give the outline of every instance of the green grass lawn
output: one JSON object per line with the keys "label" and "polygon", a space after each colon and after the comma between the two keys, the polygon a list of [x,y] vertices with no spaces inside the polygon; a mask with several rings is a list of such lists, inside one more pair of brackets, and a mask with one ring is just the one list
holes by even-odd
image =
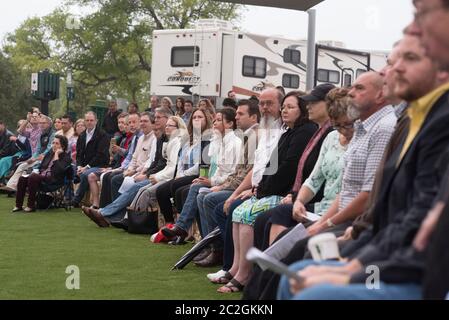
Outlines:
{"label": "green grass lawn", "polygon": [[[192,245],[176,246],[150,243],[149,236],[132,235],[114,228],[100,229],[83,214],[79,208],[71,211],[55,210],[32,213],[10,213],[15,201],[0,194],[0,299],[168,299],[172,300],[193,299],[240,299],[240,294],[220,294],[216,292],[217,286],[209,282],[206,277],[206,273],[218,271],[218,268],[199,268],[192,264],[179,271],[170,271],[171,267]],[[66,285],[66,267],[76,265],[80,271],[80,290],[67,290]]]}

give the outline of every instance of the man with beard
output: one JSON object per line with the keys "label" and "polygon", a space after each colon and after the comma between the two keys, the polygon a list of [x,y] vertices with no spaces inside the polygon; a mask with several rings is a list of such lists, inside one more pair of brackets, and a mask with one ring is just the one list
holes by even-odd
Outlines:
{"label": "man with beard", "polygon": [[[363,213],[372,189],[377,168],[383,156],[386,147],[394,130],[397,119],[393,108],[383,95],[384,79],[378,72],[367,72],[359,77],[348,94],[351,99],[350,109],[348,116],[353,119],[359,119],[354,123],[355,131],[344,157],[344,169],[340,192],[331,205],[323,214],[319,220],[312,224],[307,226],[307,232],[309,237],[325,232],[332,232],[337,235],[341,235],[354,219]],[[276,285],[279,278],[275,275],[265,273],[259,280],[258,299],[274,299]],[[303,259],[307,244],[308,238],[301,240],[295,244],[283,261],[291,263]],[[292,209],[293,214],[299,214],[302,204],[297,198]],[[247,291],[245,298],[255,298],[251,292]],[[277,238],[283,237],[286,231]],[[265,281],[268,277],[272,280]]]}
{"label": "man with beard", "polygon": [[[304,261],[290,267],[306,279],[301,285],[293,280],[290,287],[287,278],[282,278],[277,297],[283,299],[366,299],[421,299],[422,263],[424,258],[411,249],[411,242],[436,195],[436,188],[442,177],[438,165],[442,153],[446,148],[449,135],[447,124],[449,120],[448,95],[449,86],[447,72],[438,72],[438,65],[427,57],[417,37],[406,35],[400,44],[400,56],[393,68],[397,75],[395,93],[401,98],[409,102],[408,114],[411,120],[408,133],[399,146],[385,164],[382,183],[373,213],[374,218],[373,227],[365,231],[370,233],[371,240],[358,251],[349,253],[349,263],[333,262],[324,262],[318,267],[314,261]],[[369,266],[377,266],[379,281],[377,290],[371,290],[366,286],[372,273],[364,271]]]}
{"label": "man with beard", "polygon": [[[272,152],[277,148],[278,142],[283,132],[281,128],[282,124],[281,113],[281,104],[284,97],[276,88],[271,88],[263,91],[260,96],[259,101],[259,110],[261,118],[257,133],[258,137],[257,147],[254,154],[254,162],[253,167],[247,174],[239,186],[224,203],[223,207],[223,211],[230,219],[232,216],[232,211],[245,201],[255,195],[256,189],[264,174],[265,170],[270,170],[275,173],[278,165],[273,163],[267,168]],[[226,272],[221,270],[214,274],[209,274],[207,278],[212,279],[221,278],[225,276]],[[248,144],[249,155],[254,151],[254,147],[255,139],[249,139]],[[225,248],[233,247],[232,237],[227,237],[224,244]],[[240,235],[245,240],[245,236]],[[231,219],[227,220],[231,223]],[[248,241],[253,241],[249,238]],[[228,262],[224,264],[229,264],[229,260]]]}
{"label": "man with beard", "polygon": [[[434,207],[430,210],[419,231],[414,241],[414,246],[417,251],[427,251],[427,258],[423,283],[423,297],[430,299],[442,299],[446,297],[449,291],[449,279],[447,275],[449,264],[448,244],[447,231],[449,227],[449,206],[446,205],[449,194],[449,171],[447,171],[444,178],[437,197]],[[413,2],[416,8],[415,18],[411,25],[408,26],[407,32],[419,37],[427,55],[432,59],[438,62],[444,68],[449,69],[449,37],[447,33],[449,26],[449,0],[414,0]],[[441,162],[443,169],[447,158],[443,158]]]}

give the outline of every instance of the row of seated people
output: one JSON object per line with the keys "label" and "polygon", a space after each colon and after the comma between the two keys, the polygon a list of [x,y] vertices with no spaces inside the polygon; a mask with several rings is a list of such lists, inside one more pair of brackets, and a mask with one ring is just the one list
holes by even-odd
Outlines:
{"label": "row of seated people", "polygon": [[[447,117],[448,72],[426,56],[417,36],[407,34],[393,50],[382,73],[368,72],[360,76],[350,89],[338,88],[328,84],[319,85],[309,93],[291,92],[285,96],[275,88],[262,91],[258,105],[246,100],[240,101],[237,111],[227,108],[220,109],[213,115],[203,109],[194,109],[188,124],[165,108],[156,109],[154,117],[148,113],[127,116],[123,121],[134,130],[118,170],[105,167],[110,163],[108,136],[96,127],[95,113],[87,113],[84,119],[87,129],[77,141],[77,170],[81,182],[75,197],[75,205],[80,202],[89,186],[97,201],[93,206],[83,208],[84,213],[100,227],[109,227],[115,214],[121,217],[128,210],[160,210],[168,224],[159,231],[166,239],[185,238],[195,219],[199,222],[201,235],[205,236],[218,226],[222,232],[222,238],[196,260],[198,266],[209,266],[223,259],[222,270],[207,276],[213,283],[225,284],[217,290],[223,293],[245,290],[244,298],[263,298],[300,299],[341,297],[356,298],[422,298],[421,283],[423,276],[423,255],[411,243],[433,202],[443,200],[447,192],[443,186],[438,194],[438,186],[446,171]],[[342,257],[348,262],[328,263],[319,267],[312,261],[303,261],[291,267],[307,280],[299,284],[252,266],[245,256],[251,245],[264,250],[285,235],[299,222],[305,225],[309,237],[324,232],[332,232],[340,237]],[[382,290],[370,292],[365,285],[367,275],[364,268],[374,264],[381,269]],[[309,257],[306,248],[307,239],[302,239],[283,260],[289,264]],[[51,163],[58,161],[62,143],[59,137],[52,151]],[[409,54],[420,57],[415,65],[406,64]],[[200,175],[201,163],[208,163],[208,175]],[[171,198],[180,214],[176,223]],[[311,211],[319,218],[315,223],[308,218]],[[443,211],[438,202],[434,210]],[[98,180],[103,181],[98,191]]]}
{"label": "row of seated people", "polygon": [[[347,174],[352,168],[360,171],[360,163],[351,164],[348,158],[361,134],[370,129],[371,123],[360,114],[361,123],[356,122],[355,132],[345,156],[345,164],[341,190],[333,204],[317,222],[311,223],[304,218],[306,198],[301,199],[301,191],[290,210],[292,220],[276,217],[284,214],[287,209],[278,207],[258,217],[255,224],[256,234],[254,245],[262,251],[288,234],[296,223],[303,223],[307,228],[308,237],[297,242],[281,260],[302,278],[300,282],[254,266],[245,288],[244,299],[292,299],[305,300],[328,299],[445,299],[449,291],[449,285],[443,268],[447,265],[447,239],[444,234],[448,219],[447,196],[447,144],[449,137],[448,121],[449,69],[431,58],[423,47],[421,38],[416,30],[419,26],[412,24],[390,54],[387,66],[381,71],[384,81],[383,96],[397,107],[398,122],[372,178],[371,190],[363,198],[361,193],[350,203],[341,208],[345,188],[355,183]],[[339,237],[340,261],[314,261],[308,249],[309,236],[329,231]],[[362,76],[356,82],[352,91],[370,91]],[[229,279],[231,290],[241,288],[235,281]],[[354,103],[356,98],[355,92],[349,92]],[[369,191],[362,186],[362,192]]]}
{"label": "row of seated people", "polygon": [[[46,154],[50,151],[53,140],[56,135],[62,135],[68,139],[67,151],[72,157],[72,164],[76,166],[77,142],[78,138],[86,129],[84,119],[78,119],[74,124],[69,114],[54,120],[40,113],[39,108],[35,107],[27,114],[27,119],[19,121],[16,135],[7,129],[4,123],[0,123],[0,190],[7,192],[10,197],[18,191],[19,179],[23,176],[28,177],[32,170],[37,171]],[[129,115],[118,110],[116,101],[111,101],[108,110],[101,127],[107,134],[119,143],[125,142],[124,137],[130,134],[123,120]],[[178,99],[182,103],[177,103],[178,112],[187,121],[190,117],[189,104],[193,109],[193,104],[190,100]],[[114,148],[110,165],[115,166],[119,165],[123,158],[124,149]],[[213,108],[208,99],[201,99],[198,105],[213,112]],[[139,113],[137,103],[131,103],[128,107],[129,114]],[[171,100],[164,98],[161,104],[171,106]],[[26,211],[34,210],[34,206],[26,208]]]}
{"label": "row of seated people", "polygon": [[[198,266],[209,266],[222,257],[226,263],[217,274],[208,275],[212,282],[228,282],[218,292],[231,292],[240,290],[249,281],[251,266],[245,256],[255,237],[264,237],[265,242],[281,233],[291,214],[293,203],[299,199],[319,216],[326,216],[328,210],[342,210],[353,202],[361,207],[371,189],[376,169],[396,124],[396,111],[382,95],[383,79],[378,73],[368,73],[358,79],[360,87],[372,89],[368,97],[356,86],[349,92],[329,84],[319,85],[310,93],[292,92],[285,96],[275,88],[263,91],[258,105],[248,101],[241,101],[236,113],[227,108],[217,111],[213,121],[213,136],[208,140],[206,133],[212,126],[212,117],[207,111],[195,110],[187,127],[188,135],[177,135],[183,128],[180,120],[156,109],[153,130],[145,125],[150,119],[140,122],[143,136],[138,139],[136,150],[133,155],[131,167],[121,168],[115,172],[99,170],[88,174],[85,180],[93,189],[103,174],[102,185],[97,207],[82,208],[86,215],[101,227],[108,227],[116,215],[123,216],[127,209],[136,210],[159,209],[169,226],[162,227],[161,233],[168,239],[176,237],[185,238],[195,219],[199,222],[201,235],[205,236],[218,226],[222,230],[223,240],[204,252],[197,262]],[[262,217],[272,209],[279,209],[279,205],[287,210],[277,215],[278,225],[272,231],[254,234],[253,227],[258,217]],[[353,135],[353,124],[356,119],[368,120],[368,130],[363,131],[351,153],[345,151]],[[199,176],[200,162],[192,159],[201,159],[207,141],[211,139],[208,155],[211,159],[208,177]],[[104,188],[109,183],[112,203],[102,203]],[[175,223],[172,198],[180,215]],[[245,133],[244,138],[233,132],[236,127]],[[163,157],[167,162],[151,173]],[[154,134],[164,127],[165,134]],[[195,139],[195,131],[204,133]],[[354,107],[357,103],[367,108]],[[158,144],[163,152],[158,152]],[[155,150],[152,158],[150,150]]]}
{"label": "row of seated people", "polygon": [[[173,226],[162,230],[166,236],[184,236],[195,211],[199,212],[202,234],[207,234],[219,219],[231,221],[223,229],[225,252],[229,247],[231,238],[233,255],[224,255],[229,264],[217,273],[209,275],[211,281],[220,283],[227,282],[218,292],[232,292],[241,290],[247,285],[245,297],[274,298],[280,278],[252,267],[244,256],[251,245],[264,249],[282,236],[298,222],[306,224],[309,236],[330,231],[342,237],[342,255],[349,263],[327,263],[331,266],[309,267],[317,262],[304,261],[292,267],[310,282],[290,285],[287,278],[282,280],[278,293],[278,298],[295,298],[301,299],[342,297],[355,298],[419,298],[423,296],[420,284],[424,278],[431,278],[431,270],[423,271],[423,256],[419,251],[419,243],[412,247],[412,241],[428,212],[443,211],[440,202],[431,210],[432,203],[438,200],[442,201],[447,192],[444,186],[437,195],[437,187],[446,169],[444,154],[448,133],[444,125],[447,121],[447,72],[427,57],[416,36],[408,35],[398,44],[389,60],[390,64],[381,74],[367,73],[359,78],[349,92],[340,92],[340,101],[332,103],[334,92],[323,97],[322,85],[307,95],[299,98],[298,109],[307,102],[308,120],[314,119],[319,128],[308,140],[307,145],[296,161],[298,167],[285,192],[268,190],[283,186],[282,164],[288,159],[288,148],[282,148],[295,127],[288,124],[289,97],[283,98],[280,114],[279,93],[274,90],[262,92],[260,105],[263,127],[268,127],[281,117],[286,129],[277,136],[268,134],[259,136],[251,174],[247,173],[226,201],[207,207],[204,202],[219,190],[215,189],[201,192],[201,188],[212,186],[208,182],[190,189],[179,220]],[[315,171],[326,176],[318,186],[327,189],[327,204],[312,200],[316,196],[315,175],[304,181],[303,172],[314,145],[321,138],[318,132],[326,127],[313,117],[317,115],[315,108],[327,99],[327,120],[331,118],[340,135],[332,145],[336,151],[329,152],[329,140],[321,145],[321,161],[312,161]],[[365,285],[367,275],[364,268],[376,264],[381,270],[381,290],[370,290]],[[305,247],[306,239],[297,244],[284,261],[290,263],[308,256]],[[267,174],[273,155],[268,151],[271,141],[276,141],[278,165],[272,174]],[[339,124],[332,117],[332,107],[339,105],[347,120]],[[265,158],[261,180],[257,182],[257,167],[261,149]],[[307,218],[307,211],[313,210],[321,217],[312,224]],[[340,166],[338,160],[325,161],[326,157],[339,156],[338,147],[344,150]],[[419,64],[411,66],[406,63],[410,54],[419,57]],[[340,182],[339,190],[332,195],[332,181]],[[351,129],[351,122],[356,119],[355,126]],[[365,212],[367,202],[369,210]],[[266,115],[274,116],[271,120]]]}
{"label": "row of seated people", "polygon": [[27,114],[27,119],[19,121],[16,134],[14,134],[7,129],[4,124],[0,124],[0,162],[2,165],[1,176],[6,181],[0,189],[13,195],[17,190],[19,180],[22,175],[27,175],[34,170],[38,170],[40,165],[47,153],[51,151],[53,141],[56,135],[64,136],[67,141],[66,151],[71,157],[74,164],[76,160],[76,145],[78,137],[85,131],[84,119],[80,119],[73,123],[70,117],[66,115],[61,118],[58,126],[53,126],[53,122],[51,118],[40,113],[39,108],[35,108]]}

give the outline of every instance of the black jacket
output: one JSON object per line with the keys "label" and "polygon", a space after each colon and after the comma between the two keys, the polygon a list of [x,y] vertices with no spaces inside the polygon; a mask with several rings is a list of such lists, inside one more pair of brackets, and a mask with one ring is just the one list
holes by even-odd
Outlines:
{"label": "black jacket", "polygon": [[[53,166],[51,168],[49,179],[50,178],[49,184],[63,184],[66,171],[71,165],[71,157],[68,153],[64,152],[60,154],[60,155],[58,160],[54,162]],[[39,172],[43,172],[46,168],[47,169],[50,163],[53,158],[54,154],[53,150],[50,150],[45,156],[42,161],[39,168]]]}
{"label": "black jacket", "polygon": [[[421,256],[409,252],[411,243],[423,220],[432,206],[442,179],[442,170],[438,168],[439,160],[446,150],[449,140],[449,114],[448,91],[433,105],[421,129],[410,146],[399,167],[395,167],[404,142],[403,140],[397,149],[385,163],[383,178],[373,212],[373,227],[362,232],[360,241],[366,241],[366,235],[370,238],[368,245],[364,246],[354,257],[360,260],[364,266],[375,262],[382,266],[386,265],[385,270],[389,270],[395,274],[381,271],[381,278],[388,280],[398,278],[412,282],[420,282],[421,278],[416,276],[416,267],[423,264],[418,260]],[[360,274],[354,276],[354,280],[367,277]]]}
{"label": "black jacket", "polygon": [[1,134],[0,135],[0,158],[1,158],[14,155],[19,149],[17,147],[15,143],[9,140],[9,138],[13,135],[7,130],[6,130]]}
{"label": "black jacket", "polygon": [[283,196],[287,195],[293,186],[296,175],[297,168],[299,160],[309,141],[317,129],[317,127],[314,123],[310,122],[299,126],[297,126],[292,129],[288,129],[280,138],[277,147],[272,154],[270,160],[267,165],[267,169],[273,164],[277,164],[277,171],[273,174],[266,174],[267,170],[264,174],[261,181],[258,186],[257,191],[257,198],[261,198],[274,195]]}
{"label": "black jacket", "polygon": [[[444,299],[449,292],[449,276],[448,272],[449,268],[449,240],[448,236],[449,224],[449,211],[448,198],[445,198],[446,205],[442,212],[435,229],[432,235],[428,246],[426,252],[427,253],[424,267],[423,292],[423,299]],[[449,170],[444,179],[446,182],[449,178]],[[447,188],[445,191],[447,194]]]}
{"label": "black jacket", "polygon": [[86,146],[86,139],[87,131],[85,131],[78,137],[76,149],[77,150],[76,161],[78,166],[85,167],[87,164],[91,167],[107,167],[109,163],[109,149],[110,143],[109,138],[104,131],[97,127],[92,138]]}
{"label": "black jacket", "polygon": [[164,142],[168,142],[168,138],[164,133],[157,141],[157,143],[155,157],[153,161],[147,171],[146,174],[148,177],[160,171],[165,168],[167,161],[168,160],[164,158],[162,152]]}
{"label": "black jacket", "polygon": [[120,115],[121,111],[122,110],[118,110],[111,114],[109,111],[105,114],[103,121],[102,129],[110,136],[112,136],[117,132],[119,132],[117,116]]}

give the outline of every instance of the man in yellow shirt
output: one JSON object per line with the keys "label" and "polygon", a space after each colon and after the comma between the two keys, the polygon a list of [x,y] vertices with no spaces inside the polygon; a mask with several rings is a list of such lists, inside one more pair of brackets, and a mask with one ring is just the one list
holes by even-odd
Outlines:
{"label": "man in yellow shirt", "polygon": [[[443,176],[437,167],[441,154],[446,150],[449,140],[449,89],[447,72],[442,72],[436,62],[427,57],[418,37],[407,34],[400,44],[400,57],[393,67],[397,78],[395,93],[401,98],[411,103],[408,112],[412,120],[408,136],[385,164],[382,183],[373,213],[374,218],[373,229],[365,231],[372,234],[368,243],[360,248],[355,254],[348,254],[353,258],[347,263],[325,263],[321,267],[312,261],[307,261],[291,266],[292,270],[297,271],[306,280],[301,284],[293,282],[291,288],[286,278],[282,278],[278,293],[279,299],[329,299],[337,297],[341,299],[418,299],[422,297],[420,282],[423,270],[419,268],[420,257],[411,249],[411,240],[431,206],[436,194],[436,187]],[[366,285],[370,275],[364,268],[374,264],[379,271],[378,290],[369,290]],[[294,292],[292,297],[290,289]]]}

